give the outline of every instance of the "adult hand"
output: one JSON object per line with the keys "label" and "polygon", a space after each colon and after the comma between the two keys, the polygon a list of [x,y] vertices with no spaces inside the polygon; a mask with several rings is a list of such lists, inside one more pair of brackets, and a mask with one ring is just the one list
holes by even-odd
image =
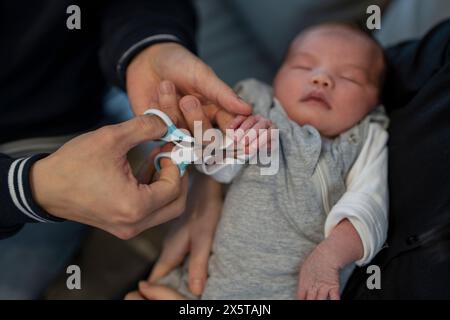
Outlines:
{"label": "adult hand", "polygon": [[[186,212],[175,221],[164,242],[162,253],[157,261],[147,282],[140,282],[138,290],[128,294],[124,299],[153,299],[162,298],[175,299],[183,297],[172,290],[155,285],[156,281],[181,264],[187,255],[190,254],[188,271],[189,287],[192,293],[199,296],[203,291],[207,277],[208,263],[217,224],[220,216],[223,200],[221,185],[207,176],[197,174],[194,179],[194,184],[189,196]],[[186,96],[181,99],[180,108],[190,130],[193,131],[194,121],[201,121],[203,131],[209,129],[211,125],[199,100],[192,96]]]}
{"label": "adult hand", "polygon": [[[127,91],[133,110],[137,115],[141,114],[150,106],[158,101],[158,90],[160,83],[164,80],[168,80],[173,83],[181,95],[193,95],[200,99],[205,105],[207,101],[227,110],[232,113],[246,115],[251,113],[251,107],[243,101],[222,81],[217,77],[210,67],[209,67],[184,47],[176,43],[161,43],[152,45],[141,52],[133,59],[127,69],[126,76],[126,83]],[[182,114],[170,114],[171,118],[176,118]],[[166,89],[171,90],[168,84]]]}
{"label": "adult hand", "polygon": [[196,295],[201,295],[207,278],[208,262],[210,255],[216,227],[220,216],[223,201],[221,185],[209,177],[199,174],[195,178],[193,187],[188,198],[188,203],[186,212],[174,222],[164,241],[162,252],[147,281],[141,281],[137,290],[126,294],[125,300],[132,300],[141,299],[166,300],[183,299],[183,296],[173,289],[157,284],[157,281],[182,264],[189,253],[188,280],[189,290]]}
{"label": "adult hand", "polygon": [[209,177],[200,174],[195,179],[193,188],[191,194],[188,198],[188,204],[186,213],[175,222],[164,243],[162,252],[158,260],[155,265],[149,278],[149,283],[154,283],[182,263],[189,253],[189,257],[188,278],[190,291],[196,295],[200,295],[203,291],[207,276],[208,264],[215,232],[220,215],[223,201],[221,185],[213,180]]}
{"label": "adult hand", "polygon": [[137,181],[127,160],[128,150],[141,143],[161,137],[168,130],[159,118],[151,116],[139,116],[124,123],[104,127],[71,140],[54,153],[36,162],[31,169],[31,184],[35,201],[46,211],[58,217],[83,223],[102,229],[122,239],[128,239],[151,227],[176,217],[184,211],[187,193],[187,175],[180,179],[178,169],[170,160],[164,159],[159,177],[148,185],[154,174],[149,174],[147,181]]}

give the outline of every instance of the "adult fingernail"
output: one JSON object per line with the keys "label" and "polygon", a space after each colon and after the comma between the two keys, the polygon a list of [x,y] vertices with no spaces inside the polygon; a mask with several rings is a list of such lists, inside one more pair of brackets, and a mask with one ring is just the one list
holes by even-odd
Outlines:
{"label": "adult fingernail", "polygon": [[180,103],[180,107],[185,111],[189,112],[195,110],[195,109],[197,106],[197,101],[193,98],[185,98],[187,99],[183,99]]}
{"label": "adult fingernail", "polygon": [[240,104],[251,112],[251,110],[250,106],[248,102],[238,95],[239,96],[236,96],[238,101],[239,101]]}
{"label": "adult fingernail", "polygon": [[173,94],[175,90],[173,84],[169,81],[162,81],[160,85],[160,92],[163,94]]}

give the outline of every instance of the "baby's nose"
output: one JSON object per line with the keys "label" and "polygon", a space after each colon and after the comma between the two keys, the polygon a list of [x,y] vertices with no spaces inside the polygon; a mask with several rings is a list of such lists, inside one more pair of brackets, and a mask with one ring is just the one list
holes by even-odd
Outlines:
{"label": "baby's nose", "polygon": [[313,75],[311,79],[311,80],[314,85],[323,87],[328,88],[332,86],[332,82],[331,78],[327,75],[323,73],[318,73],[314,75]]}

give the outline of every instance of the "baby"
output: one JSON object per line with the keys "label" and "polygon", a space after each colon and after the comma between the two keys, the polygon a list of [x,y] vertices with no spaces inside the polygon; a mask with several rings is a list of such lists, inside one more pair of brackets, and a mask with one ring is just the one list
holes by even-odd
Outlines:
{"label": "baby", "polygon": [[[385,130],[387,119],[377,107],[384,74],[384,61],[382,49],[368,36],[353,27],[336,24],[325,24],[310,28],[298,35],[291,45],[285,59],[274,80],[272,88],[255,80],[247,80],[238,84],[236,90],[241,97],[253,105],[254,113],[272,121],[279,131],[279,171],[274,175],[261,175],[257,165],[241,165],[238,171],[234,165],[225,165],[215,176],[220,182],[232,182],[229,188],[216,234],[209,264],[209,276],[201,299],[338,299],[352,266],[367,264],[383,246],[387,231],[387,134]],[[174,271],[159,282],[175,289],[188,298],[196,298],[188,291],[186,267]],[[245,119],[236,119],[242,125]]]}

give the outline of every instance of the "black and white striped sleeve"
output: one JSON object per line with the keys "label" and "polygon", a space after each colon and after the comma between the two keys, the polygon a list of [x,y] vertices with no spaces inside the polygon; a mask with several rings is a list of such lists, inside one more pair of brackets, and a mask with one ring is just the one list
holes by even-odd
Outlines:
{"label": "black and white striped sleeve", "polygon": [[46,154],[41,154],[25,158],[13,159],[0,153],[0,239],[8,237],[16,233],[25,223],[34,222],[58,222],[63,220],[52,216],[46,212],[35,203],[32,193],[29,174],[32,165],[38,160],[46,156]]}

